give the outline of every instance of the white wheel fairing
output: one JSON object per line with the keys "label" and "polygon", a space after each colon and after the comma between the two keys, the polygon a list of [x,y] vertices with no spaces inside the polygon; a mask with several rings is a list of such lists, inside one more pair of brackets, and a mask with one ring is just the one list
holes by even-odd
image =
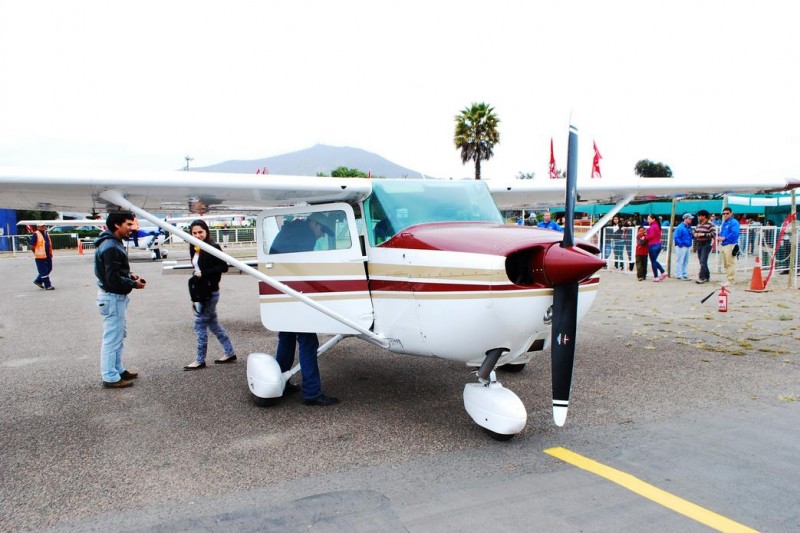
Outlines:
{"label": "white wheel fairing", "polygon": [[525,427],[527,420],[527,413],[523,404],[516,394],[512,391],[503,387],[498,381],[490,384],[470,383],[465,385],[463,396],[465,409],[476,424],[495,433],[503,435],[511,435],[519,433]]}
{"label": "white wheel fairing", "polygon": [[285,385],[287,379],[281,371],[280,367],[276,360],[273,356],[263,353],[250,353],[247,359],[247,378],[248,386],[252,394],[260,398],[277,398],[282,396]]}

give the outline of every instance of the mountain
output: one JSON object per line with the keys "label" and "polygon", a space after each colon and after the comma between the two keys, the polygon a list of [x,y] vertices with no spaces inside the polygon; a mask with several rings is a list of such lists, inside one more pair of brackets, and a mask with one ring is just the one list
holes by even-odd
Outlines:
{"label": "mountain", "polygon": [[373,176],[390,178],[421,177],[420,172],[403,167],[375,154],[361,149],[346,147],[337,147],[319,144],[310,148],[285,154],[254,160],[232,160],[204,167],[193,167],[192,171],[243,173],[255,174],[257,170],[266,168],[270,174],[299,175],[315,176],[319,173],[327,175],[340,166],[357,169],[366,173],[370,171]]}

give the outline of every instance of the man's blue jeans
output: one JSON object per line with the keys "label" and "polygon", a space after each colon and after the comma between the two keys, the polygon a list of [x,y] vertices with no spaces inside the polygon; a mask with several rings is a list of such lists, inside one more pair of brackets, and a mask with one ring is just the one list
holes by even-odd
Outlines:
{"label": "man's blue jeans", "polygon": [[232,344],[226,331],[218,322],[216,309],[220,295],[219,291],[215,291],[207,302],[200,302],[194,303],[195,320],[194,327],[197,337],[197,349],[196,360],[199,364],[205,362],[207,352],[208,340],[208,336],[207,331],[210,330],[216,337],[222,346],[226,356],[234,355],[234,350]]}
{"label": "man's blue jeans", "polygon": [[290,369],[294,360],[296,344],[299,344],[299,360],[301,368],[303,399],[314,399],[322,395],[321,382],[317,359],[317,352],[319,345],[318,336],[314,333],[279,332],[276,359],[283,373]]}
{"label": "man's blue jeans", "polygon": [[675,248],[676,252],[676,278],[682,279],[687,277],[687,273],[688,263],[691,247],[687,246],[678,246]]}
{"label": "man's blue jeans", "polygon": [[98,310],[103,318],[103,334],[101,352],[101,375],[104,382],[112,383],[120,380],[120,374],[126,370],[122,362],[122,357],[126,332],[126,313],[129,300],[127,295],[114,294],[99,290],[97,297]]}

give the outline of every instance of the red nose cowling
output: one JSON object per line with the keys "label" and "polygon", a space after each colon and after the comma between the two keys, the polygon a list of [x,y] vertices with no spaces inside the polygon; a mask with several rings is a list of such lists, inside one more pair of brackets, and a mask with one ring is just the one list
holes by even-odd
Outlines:
{"label": "red nose cowling", "polygon": [[562,248],[559,244],[553,244],[546,252],[543,263],[544,274],[552,286],[579,282],[587,278],[606,265],[605,261],[577,247]]}

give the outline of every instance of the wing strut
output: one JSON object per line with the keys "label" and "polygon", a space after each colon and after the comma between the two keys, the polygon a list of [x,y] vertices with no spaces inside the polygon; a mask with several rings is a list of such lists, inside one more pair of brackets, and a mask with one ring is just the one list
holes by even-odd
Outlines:
{"label": "wing strut", "polygon": [[635,193],[630,193],[624,198],[618,201],[612,209],[596,223],[592,227],[589,231],[584,234],[582,238],[585,240],[589,240],[605,226],[618,212],[632,201],[636,197]]}
{"label": "wing strut", "polygon": [[390,348],[391,341],[334,312],[301,293],[276,280],[241,261],[211,246],[174,226],[170,225],[146,211],[136,206],[126,199],[121,192],[114,190],[107,190],[100,194],[101,197],[151,222],[165,231],[177,235],[184,240],[198,246],[204,251],[221,259],[281,292],[315,309],[357,331],[367,340],[384,348]]}

